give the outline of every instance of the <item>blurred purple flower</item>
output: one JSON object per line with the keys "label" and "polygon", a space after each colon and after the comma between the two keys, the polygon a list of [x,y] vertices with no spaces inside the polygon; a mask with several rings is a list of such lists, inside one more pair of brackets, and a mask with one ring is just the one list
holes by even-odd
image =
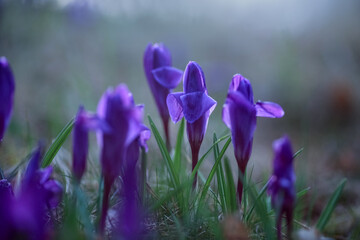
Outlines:
{"label": "blurred purple flower", "polygon": [[[140,199],[139,182],[138,176],[139,176],[136,166],[139,156],[139,146],[145,147],[141,144],[150,138],[146,137],[141,140],[139,136],[139,139],[137,139],[130,144],[127,149],[127,155],[122,178],[123,180],[122,191],[123,203],[119,210],[119,222],[118,233],[121,239],[141,239],[141,235],[144,230],[143,217],[144,217]],[[148,129],[142,132],[147,136]]]}
{"label": "blurred purple flower", "polygon": [[11,183],[6,179],[1,179],[0,182],[0,196],[4,197],[7,196],[5,197],[10,197],[14,195]]}
{"label": "blurred purple flower", "polygon": [[13,107],[13,103],[15,87],[15,83],[13,75],[9,64],[6,58],[4,57],[0,57],[0,141],[2,141],[5,132],[7,127],[9,124],[12,111]]}
{"label": "blurred purple flower", "polygon": [[57,206],[61,200],[62,196],[62,186],[55,180],[50,179],[53,168],[50,166],[44,169],[39,169],[41,157],[41,147],[40,145],[32,155],[26,170],[21,184],[21,188],[17,196],[13,195],[11,186],[6,179],[0,180],[0,218],[2,223],[0,225],[0,233],[1,239],[31,239],[38,240],[47,239],[48,227],[46,223],[47,216],[46,211],[46,205],[49,208],[53,208]]}
{"label": "blurred purple flower", "polygon": [[166,138],[167,147],[170,148],[170,143],[169,132],[168,127],[169,115],[168,109],[166,105],[166,99],[171,90],[177,87],[181,80],[182,76],[182,71],[173,67],[171,67],[172,63],[171,59],[171,55],[169,51],[164,44],[160,43],[151,44],[150,42],[147,47],[144,54],[144,68],[146,77],[159,111],[162,120]]}
{"label": "blurred purple flower", "polygon": [[296,195],[295,188],[295,178],[296,180],[293,164],[293,152],[290,140],[287,136],[285,136],[279,139],[278,139],[273,142],[273,149],[275,154],[273,164],[273,174],[269,182],[268,189],[268,193],[271,197],[271,201],[272,205],[275,210],[277,219],[277,223],[278,239],[281,239],[281,223],[282,215],[285,214],[288,228],[288,234],[291,234],[293,212],[295,205],[295,199]]}
{"label": "blurred purple flower", "polygon": [[145,138],[149,137],[148,128],[142,124],[143,114],[143,105],[135,105],[133,98],[131,93],[125,85],[123,83],[114,89],[108,89],[103,95],[99,102],[97,111],[99,118],[104,120],[112,131],[107,132],[99,131],[98,134],[98,143],[101,148],[101,159],[102,171],[104,178],[104,195],[101,220],[100,223],[100,231],[103,232],[105,226],[106,216],[108,208],[109,194],[113,183],[116,177],[120,175],[121,169],[124,163],[128,146],[136,140],[145,144]]}
{"label": "blurred purple flower", "polygon": [[[177,122],[183,117],[185,117],[187,124],[187,133],[191,148],[192,154],[192,170],[197,165],[199,152],[207,127],[209,117],[216,106],[216,101],[209,96],[207,91],[204,74],[200,66],[196,62],[190,61],[187,66],[184,73],[183,92],[173,93],[169,94],[167,98],[167,104],[172,121]],[[194,182],[194,187],[196,184],[196,176]]]}
{"label": "blurred purple flower", "polygon": [[222,117],[224,122],[231,131],[235,157],[237,161],[239,172],[238,184],[237,189],[239,202],[241,205],[243,187],[242,180],[242,175],[243,177],[251,154],[252,149],[253,137],[256,126],[256,116],[275,118],[283,117],[284,113],[283,109],[278,104],[270,102],[263,102],[259,101],[254,105],[252,87],[249,81],[239,74],[235,74],[230,84],[227,98],[223,107]]}
{"label": "blurred purple flower", "polygon": [[75,119],[73,134],[73,171],[76,181],[80,182],[81,179],[85,171],[86,167],[86,162],[88,151],[88,134],[89,130],[99,130],[109,132],[110,130],[106,123],[95,115],[85,111],[84,107],[80,105],[77,115]]}
{"label": "blurred purple flower", "polygon": [[0,190],[0,217],[1,221],[0,228],[0,233],[1,239],[18,239],[41,240],[46,238],[45,208],[43,191],[36,187],[29,187],[29,188],[21,190],[18,197],[6,194]]}
{"label": "blurred purple flower", "polygon": [[61,201],[62,197],[63,189],[62,185],[57,181],[50,178],[53,171],[52,165],[40,170],[41,152],[42,146],[40,144],[33,154],[26,169],[25,173],[21,187],[23,192],[26,189],[36,189],[36,191],[40,191],[45,200],[46,205],[50,208],[56,208]]}

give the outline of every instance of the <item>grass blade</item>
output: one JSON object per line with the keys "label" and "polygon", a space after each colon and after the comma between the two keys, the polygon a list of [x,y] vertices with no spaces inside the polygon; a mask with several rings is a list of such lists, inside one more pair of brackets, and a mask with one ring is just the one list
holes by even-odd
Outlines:
{"label": "grass blade", "polygon": [[227,181],[226,182],[227,189],[230,205],[230,211],[233,212],[237,209],[237,206],[236,193],[234,180],[230,164],[228,158],[225,157],[225,162],[224,160],[225,166],[225,173]]}
{"label": "grass blade", "polygon": [[[216,173],[217,177],[218,189],[218,193],[219,195],[222,212],[225,213],[227,212],[226,198],[225,191],[225,180],[222,165],[220,161],[219,167],[217,169]],[[216,143],[217,139],[216,133],[214,133],[213,136],[214,151],[214,158],[215,160],[218,158],[220,150],[219,149],[218,143]]]}
{"label": "grass blade", "polygon": [[72,118],[60,132],[55,139],[47,151],[43,158],[41,166],[44,168],[50,165],[56,155],[71,132],[73,127],[74,121]]}
{"label": "grass blade", "polygon": [[321,232],[323,231],[331,216],[336,206],[338,200],[342,192],[347,181],[347,179],[346,178],[341,181],[336,189],[332,195],[330,199],[322,212],[317,223],[316,228]]}
{"label": "grass blade", "polygon": [[300,191],[296,194],[296,198],[298,199],[305,195],[311,188],[309,187],[306,188]]}
{"label": "grass blade", "polygon": [[196,173],[200,167],[200,166],[205,158],[210,152],[214,147],[215,145],[228,138],[229,138],[230,135],[225,135],[227,136],[224,136],[218,139],[208,150],[205,154],[201,157],[196,165],[193,170],[190,177],[190,179],[192,182],[194,178]]}
{"label": "grass blade", "polygon": [[156,140],[159,148],[164,159],[166,163],[167,168],[169,173],[172,184],[175,189],[179,187],[179,179],[176,171],[175,170],[174,165],[166,147],[166,146],[156,126],[150,116],[148,116],[148,118],[150,125],[151,129]]}
{"label": "grass blade", "polygon": [[206,193],[207,193],[210,186],[210,184],[218,166],[227,149],[231,142],[231,138],[229,138],[223,147],[212,169],[211,170],[203,188],[200,199],[200,203],[205,197]]}
{"label": "grass blade", "polygon": [[185,122],[184,117],[181,121],[180,126],[178,132],[176,144],[175,148],[174,159],[174,167],[176,172],[180,173],[182,169],[181,166],[181,159],[182,145],[184,133],[185,126]]}
{"label": "grass blade", "polygon": [[294,159],[297,157],[303,152],[304,148],[299,149],[293,156],[293,160]]}

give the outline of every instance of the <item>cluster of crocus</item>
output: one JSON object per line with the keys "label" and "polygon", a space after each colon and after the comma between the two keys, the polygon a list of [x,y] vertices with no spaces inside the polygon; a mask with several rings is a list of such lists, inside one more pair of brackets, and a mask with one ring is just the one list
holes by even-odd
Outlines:
{"label": "cluster of crocus", "polygon": [[0,143],[2,140],[5,132],[10,120],[13,107],[13,103],[15,87],[15,83],[11,68],[6,58],[4,57],[0,57]]}
{"label": "cluster of crocus", "polygon": [[[101,159],[102,173],[104,177],[104,190],[102,212],[100,224],[100,231],[103,232],[105,224],[111,187],[116,177],[120,175],[122,170],[127,173],[135,173],[135,167],[139,154],[139,146],[146,148],[146,141],[150,136],[150,130],[142,123],[143,115],[143,105],[135,105],[133,98],[131,93],[125,85],[121,84],[114,89],[109,89],[104,93],[99,102],[97,111],[98,117],[108,125],[109,129],[107,132],[101,131],[98,132],[98,143],[101,149]],[[129,196],[124,196],[131,198],[134,196]],[[125,186],[130,183],[124,183]]]}
{"label": "cluster of crocus", "polygon": [[63,189],[60,183],[50,178],[51,174],[53,170],[51,166],[44,169],[40,169],[41,149],[39,146],[36,151],[33,153],[26,170],[17,196],[14,196],[10,183],[5,179],[1,179],[0,190],[0,219],[7,219],[3,221],[0,227],[0,236],[4,239],[47,239],[47,237],[50,233],[50,225],[46,224],[48,216],[47,211],[51,211],[52,208],[56,208],[59,204],[62,198]]}
{"label": "cluster of crocus", "polygon": [[163,123],[164,130],[166,138],[167,147],[170,148],[170,141],[168,125],[169,119],[169,114],[168,109],[166,105],[166,99],[171,90],[175,88],[180,83],[182,76],[182,71],[171,66],[172,64],[171,55],[168,49],[161,43],[157,43],[153,44],[148,44],[147,48],[146,48],[143,61],[144,65],[145,74],[149,85],[157,106],[160,115]]}
{"label": "cluster of crocus", "polygon": [[243,187],[242,181],[251,153],[252,149],[253,137],[256,126],[256,117],[258,116],[262,117],[279,118],[284,115],[284,111],[278,104],[270,102],[263,102],[259,101],[255,104],[254,104],[252,87],[249,81],[240,74],[236,74],[232,79],[229,88],[227,97],[223,109],[223,113],[222,117],[224,122],[231,131],[235,157],[237,161],[239,172],[238,184],[237,189],[239,203],[241,204]]}
{"label": "cluster of crocus", "polygon": [[[183,117],[185,117],[187,124],[187,134],[192,153],[192,168],[194,169],[198,161],[198,157],[200,148],[207,128],[209,117],[216,106],[216,101],[209,96],[206,86],[204,73],[199,65],[195,62],[192,61],[188,63],[184,72],[183,92],[173,93],[169,94],[167,98],[167,104],[171,118],[176,123]],[[194,182],[194,188],[196,185],[196,176]]]}
{"label": "cluster of crocus", "polygon": [[272,205],[275,210],[276,214],[276,218],[277,232],[278,239],[281,239],[281,229],[282,215],[286,214],[285,215],[287,223],[288,231],[288,237],[292,236],[291,235],[292,226],[293,210],[294,210],[296,193],[295,192],[295,176],[293,164],[293,152],[290,140],[287,136],[285,136],[273,142],[274,157],[273,166],[273,174],[269,182],[268,189],[268,193],[271,197],[271,201]]}

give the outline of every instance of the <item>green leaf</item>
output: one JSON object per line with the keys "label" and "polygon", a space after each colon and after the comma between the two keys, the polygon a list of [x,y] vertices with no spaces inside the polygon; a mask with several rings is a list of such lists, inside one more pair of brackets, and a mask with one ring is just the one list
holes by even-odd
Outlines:
{"label": "green leaf", "polygon": [[306,188],[300,191],[296,194],[296,198],[298,199],[305,195],[311,188],[309,187]]}
{"label": "green leaf", "polygon": [[150,116],[148,116],[148,118],[150,125],[151,129],[156,140],[159,148],[164,159],[166,163],[167,168],[169,173],[172,184],[175,189],[179,187],[179,180],[177,172],[176,173],[175,168],[171,158],[169,154],[165,144],[156,126]]}
{"label": "green leaf", "polygon": [[208,155],[215,145],[228,138],[229,138],[230,135],[225,135],[227,136],[224,136],[218,139],[208,150],[205,154],[201,157],[196,165],[193,170],[190,177],[190,179],[192,182],[194,178],[196,173],[200,167],[206,156]]}
{"label": "green leaf", "polygon": [[256,202],[260,200],[259,199],[263,196],[267,189],[268,185],[270,181],[268,181],[263,187],[258,194],[255,200],[254,204],[250,209],[248,213],[246,215],[246,221],[248,221],[249,220],[254,209],[256,205]]}
{"label": "green leaf", "polygon": [[345,185],[347,181],[347,180],[345,177],[339,184],[335,191],[334,192],[331,197],[321,214],[317,223],[316,228],[321,232],[323,231],[331,216],[337,204],[339,197],[340,197]]}
{"label": "green leaf", "polygon": [[237,209],[237,205],[236,192],[234,180],[230,164],[228,158],[225,157],[225,162],[224,160],[225,166],[225,173],[227,181],[226,182],[227,189],[229,196],[230,207],[230,211],[233,212]]}
{"label": "green leaf", "polygon": [[231,142],[231,138],[229,138],[223,147],[212,169],[211,170],[203,188],[200,199],[200,202],[204,199],[206,194],[207,194],[211,182],[218,166],[227,149]]}
{"label": "green leaf", "polygon": [[[219,195],[222,212],[225,213],[227,212],[226,197],[225,190],[225,180],[222,165],[220,161],[219,167],[217,169],[216,173],[217,177],[218,189],[218,193]],[[214,151],[214,158],[215,160],[218,158],[220,150],[219,149],[218,143],[216,143],[217,139],[216,133],[214,133],[213,136]]]}
{"label": "green leaf", "polygon": [[181,166],[181,159],[182,145],[184,133],[185,123],[184,117],[181,121],[180,126],[178,132],[176,144],[175,148],[174,161],[174,167],[176,172],[180,173],[182,169]]}
{"label": "green leaf", "polygon": [[44,168],[50,165],[56,155],[71,132],[73,127],[74,121],[74,119],[71,119],[66,125],[57,136],[51,145],[48,150],[45,154],[43,158],[41,166]]}
{"label": "green leaf", "polygon": [[293,156],[293,160],[294,159],[297,157],[303,152],[304,148],[299,149]]}

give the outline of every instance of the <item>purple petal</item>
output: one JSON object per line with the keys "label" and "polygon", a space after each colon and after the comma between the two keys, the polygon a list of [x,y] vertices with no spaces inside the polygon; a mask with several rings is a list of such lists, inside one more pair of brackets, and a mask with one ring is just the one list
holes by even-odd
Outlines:
{"label": "purple petal", "polygon": [[281,106],[275,103],[271,102],[264,102],[258,101],[255,106],[256,107],[257,115],[257,116],[262,117],[276,118],[280,118],[284,116],[284,112]]}
{"label": "purple petal", "polygon": [[30,185],[35,181],[37,181],[37,172],[40,166],[41,156],[42,145],[39,144],[39,145],[36,150],[32,153],[31,159],[30,159],[25,173],[24,180],[24,184],[23,184],[26,188],[29,184]]}
{"label": "purple petal", "polygon": [[139,138],[140,144],[140,146],[144,148],[146,152],[148,151],[148,147],[146,142],[150,139],[151,135],[151,131],[144,125],[142,125],[142,130],[140,134],[140,140]]}
{"label": "purple petal", "polygon": [[58,181],[54,180],[50,180],[43,184],[43,186],[47,193],[46,196],[46,200],[48,204],[51,208],[53,208],[57,207],[59,203],[60,203],[62,198],[63,188],[61,184]]}
{"label": "purple petal", "polygon": [[190,61],[186,67],[185,71],[184,72],[183,83],[183,87],[184,93],[201,92],[205,92],[207,93],[204,74],[201,68],[196,62],[192,61]]}
{"label": "purple petal", "polygon": [[167,96],[167,98],[166,102],[168,107],[169,113],[173,122],[176,123],[184,116],[183,111],[183,106],[180,97],[185,94],[180,92],[178,93],[172,93]]}
{"label": "purple petal", "polygon": [[185,118],[187,122],[192,123],[194,122],[207,112],[209,110],[211,111],[210,112],[214,109],[216,105],[216,101],[206,94],[207,93],[201,92],[195,92],[191,93],[185,94],[184,95],[180,97],[183,107],[183,111]]}
{"label": "purple petal", "polygon": [[229,109],[229,105],[225,102],[224,106],[223,104],[222,115],[222,119],[226,126],[231,130],[231,125],[230,116]]}
{"label": "purple petal", "polygon": [[2,140],[6,129],[9,124],[11,115],[12,113],[14,96],[15,86],[14,78],[9,64],[8,63],[6,58],[4,57],[0,57],[0,141]]}
{"label": "purple petal", "polygon": [[232,139],[234,147],[234,153],[241,171],[244,171],[251,154],[253,137],[256,126],[256,111],[254,105],[248,101],[242,93],[235,91],[228,93],[227,101],[229,106],[229,112],[232,134]]}
{"label": "purple petal", "polygon": [[53,171],[53,167],[51,166],[49,166],[43,169],[39,170],[40,180],[40,184],[43,184],[50,179],[50,177]]}
{"label": "purple petal", "polygon": [[176,68],[172,67],[163,67],[159,68],[152,70],[152,73],[154,78],[159,84],[168,89],[172,89],[177,87],[177,86],[180,82],[181,81],[183,72],[180,70]]}
{"label": "purple petal", "polygon": [[152,46],[153,52],[153,69],[154,69],[165,66],[171,66],[172,64],[171,60],[171,56],[170,52],[165,46],[163,43],[156,43]]}
{"label": "purple petal", "polygon": [[250,81],[241,75],[239,74],[237,74],[233,76],[233,77],[229,87],[229,92],[232,91],[236,91],[242,93],[245,97],[249,101],[252,103],[254,102],[253,97],[253,92],[252,87]]}

